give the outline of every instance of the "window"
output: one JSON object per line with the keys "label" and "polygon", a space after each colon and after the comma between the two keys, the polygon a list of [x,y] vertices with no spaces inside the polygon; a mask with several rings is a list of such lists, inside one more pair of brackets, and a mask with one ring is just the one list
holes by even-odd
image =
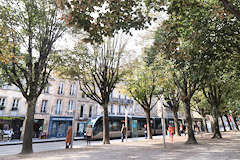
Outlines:
{"label": "window", "polygon": [[110,113],[113,114],[113,104],[111,104]]}
{"label": "window", "polygon": [[110,98],[113,98],[113,91],[110,95]]}
{"label": "window", "polygon": [[83,92],[82,94],[82,98],[85,98],[86,96]]}
{"label": "window", "polygon": [[74,94],[75,85],[73,84],[72,83],[70,87],[70,91],[69,95],[73,96],[75,93]]}
{"label": "window", "polygon": [[69,100],[68,107],[68,111],[72,112],[73,110],[73,100]]}
{"label": "window", "polygon": [[62,95],[63,93],[64,83],[62,82],[60,82],[58,89],[58,94]]}
{"label": "window", "polygon": [[121,111],[121,105],[119,105],[118,112],[120,115]]}
{"label": "window", "polygon": [[98,105],[96,105],[96,113],[98,116]]}
{"label": "window", "polygon": [[56,114],[61,114],[62,102],[62,100],[60,99],[57,100],[56,110]]}
{"label": "window", "polygon": [[2,89],[8,89],[8,84],[7,86],[6,84],[2,86]]}
{"label": "window", "polygon": [[84,105],[85,104],[81,105],[80,112],[80,117],[83,117]]}
{"label": "window", "polygon": [[18,110],[19,102],[20,99],[14,99],[13,102],[12,107],[12,111],[17,110]]}
{"label": "window", "polygon": [[89,111],[89,117],[92,117],[92,106],[90,106]]}
{"label": "window", "polygon": [[5,108],[5,104],[6,98],[1,97],[0,100],[0,110],[3,110]]}
{"label": "window", "polygon": [[41,111],[41,113],[46,113],[47,103],[49,101],[45,100],[42,100]]}
{"label": "window", "polygon": [[49,86],[45,87],[45,88],[43,92],[44,93],[49,93]]}
{"label": "window", "polygon": [[130,106],[130,113],[132,116],[133,112],[133,106]]}

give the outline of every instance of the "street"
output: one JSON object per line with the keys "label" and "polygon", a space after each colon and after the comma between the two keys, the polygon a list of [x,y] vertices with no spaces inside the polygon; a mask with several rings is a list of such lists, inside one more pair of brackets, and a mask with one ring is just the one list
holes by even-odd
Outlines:
{"label": "street", "polygon": [[[184,144],[187,139],[187,136],[174,136],[174,143],[171,142],[168,136],[166,138],[166,147],[164,149],[161,137],[156,137],[152,140],[147,140],[143,138],[133,139],[129,139],[127,143],[121,143],[120,140],[113,140],[110,145],[94,145],[97,144],[101,144],[100,140],[89,146],[84,146],[87,145],[82,142],[79,143],[80,148],[68,149],[63,149],[64,142],[50,143],[40,144],[42,147],[38,146],[38,150],[44,150],[43,147],[47,147],[46,150],[52,150],[52,151],[35,152],[35,153],[24,155],[16,155],[0,156],[0,160],[67,160],[103,160],[134,160],[132,159],[144,160],[210,160],[214,159],[221,160],[239,160],[240,154],[239,152],[240,148],[240,132],[223,132],[223,139],[211,139],[212,133],[199,135],[196,136],[199,145],[188,145]],[[75,143],[75,147],[79,146]],[[54,149],[59,148],[61,149],[54,150]],[[59,147],[55,146],[58,145]]]}
{"label": "street", "polygon": [[[65,147],[65,141],[62,141],[58,142],[53,142],[41,143],[37,143],[33,144],[33,151],[35,152],[39,152],[48,151],[64,149]],[[0,151],[1,149],[0,156],[9,155],[13,155],[17,154],[21,152],[21,149],[22,145],[21,144],[17,145],[12,145],[0,146]],[[84,140],[77,140],[79,141],[74,141],[73,146],[73,148],[78,148],[85,147],[86,145],[86,141]],[[101,145],[102,143],[102,141],[91,141],[91,145]],[[139,137],[137,138],[128,138],[128,141],[132,141],[136,140],[143,139],[143,137]],[[113,139],[115,140],[111,140],[111,142],[112,144],[117,143],[121,141],[120,139]],[[157,138],[156,136],[155,138]]]}

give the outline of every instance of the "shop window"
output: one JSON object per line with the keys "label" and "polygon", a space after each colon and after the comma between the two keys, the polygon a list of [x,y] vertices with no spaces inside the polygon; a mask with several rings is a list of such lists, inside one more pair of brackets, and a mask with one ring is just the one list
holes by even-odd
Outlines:
{"label": "shop window", "polygon": [[56,114],[61,114],[62,104],[62,100],[60,99],[57,100],[56,109]]}
{"label": "shop window", "polygon": [[46,113],[47,103],[49,101],[45,100],[42,100],[41,111],[41,113]]}
{"label": "shop window", "polygon": [[70,91],[69,95],[73,96],[75,93],[74,94],[75,85],[73,84],[72,83],[70,87]]}
{"label": "shop window", "polygon": [[0,110],[4,110],[5,106],[5,104],[6,98],[2,97],[0,99]]}
{"label": "shop window", "polygon": [[15,99],[13,100],[12,109],[10,110],[14,111],[18,110],[19,104],[20,99]]}
{"label": "shop window", "polygon": [[60,82],[58,89],[58,94],[61,95],[63,94],[64,84],[63,82]]}

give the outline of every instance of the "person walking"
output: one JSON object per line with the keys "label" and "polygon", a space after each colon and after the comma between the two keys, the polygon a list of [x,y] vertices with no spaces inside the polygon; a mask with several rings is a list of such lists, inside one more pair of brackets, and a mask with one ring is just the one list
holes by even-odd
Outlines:
{"label": "person walking", "polygon": [[12,127],[9,131],[8,138],[9,141],[13,139],[13,137],[14,133]]}
{"label": "person walking", "polygon": [[147,124],[145,124],[144,127],[144,134],[146,140],[147,138]]}
{"label": "person walking", "polygon": [[93,135],[91,125],[88,125],[88,127],[86,133],[87,141],[87,145],[91,143],[90,142],[93,137]]}
{"label": "person walking", "polygon": [[66,148],[69,148],[72,142],[72,126],[69,126],[67,133],[65,143],[66,141]]}
{"label": "person walking", "polygon": [[169,124],[168,130],[170,138],[173,144],[173,140],[174,130],[175,128],[170,125]]}
{"label": "person walking", "polygon": [[126,128],[124,124],[122,124],[121,133],[121,141],[123,142],[126,135]]}

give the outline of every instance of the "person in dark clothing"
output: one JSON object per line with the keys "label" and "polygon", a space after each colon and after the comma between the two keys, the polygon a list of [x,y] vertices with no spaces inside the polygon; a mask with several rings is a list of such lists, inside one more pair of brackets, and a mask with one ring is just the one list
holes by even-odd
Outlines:
{"label": "person in dark clothing", "polygon": [[123,142],[126,135],[126,128],[124,124],[122,124],[121,133],[121,138],[122,142]]}

